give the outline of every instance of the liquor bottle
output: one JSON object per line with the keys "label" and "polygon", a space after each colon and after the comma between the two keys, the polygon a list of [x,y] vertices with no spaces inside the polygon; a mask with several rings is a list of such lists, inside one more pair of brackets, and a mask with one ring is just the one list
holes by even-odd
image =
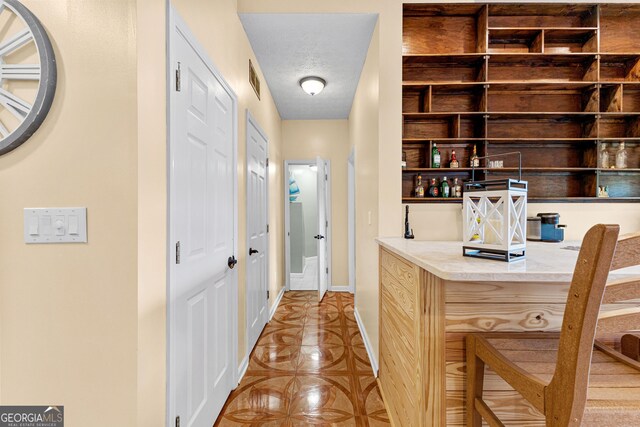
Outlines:
{"label": "liquor bottle", "polygon": [[477,153],[477,148],[475,144],[474,146],[472,155],[470,159],[470,165],[472,168],[476,168],[480,166],[480,162]]}
{"label": "liquor bottle", "polygon": [[436,143],[433,144],[432,155],[432,167],[435,168],[440,168],[441,158],[440,152],[439,151],[436,145]]}
{"label": "liquor bottle", "polygon": [[463,197],[462,196],[462,186],[461,186],[459,181],[458,178],[454,178],[453,187],[453,196],[457,198]]}
{"label": "liquor bottle", "polygon": [[407,156],[405,151],[402,151],[402,161],[401,165],[402,169],[406,169],[407,165]]}
{"label": "liquor bottle", "polygon": [[421,174],[417,174],[417,183],[415,189],[415,197],[420,198],[424,197],[425,195],[425,191],[424,187],[422,183],[422,179]]}
{"label": "liquor bottle", "polygon": [[450,165],[450,168],[459,168],[459,163],[456,157],[456,155],[455,150],[452,150]]}
{"label": "liquor bottle", "polygon": [[439,197],[440,193],[439,188],[436,182],[436,178],[431,178],[431,183],[428,189],[428,195],[431,197]]}
{"label": "liquor bottle", "polygon": [[442,181],[441,184],[441,194],[443,198],[449,198],[450,196],[450,187],[448,183],[447,177],[445,176]]}
{"label": "liquor bottle", "polygon": [[603,169],[608,169],[610,164],[609,159],[609,155],[608,153],[606,144],[602,143],[601,143],[599,155],[599,167]]}
{"label": "liquor bottle", "polygon": [[623,169],[627,168],[627,154],[624,142],[620,142],[619,146],[618,147],[618,151],[616,152],[615,167],[618,169]]}

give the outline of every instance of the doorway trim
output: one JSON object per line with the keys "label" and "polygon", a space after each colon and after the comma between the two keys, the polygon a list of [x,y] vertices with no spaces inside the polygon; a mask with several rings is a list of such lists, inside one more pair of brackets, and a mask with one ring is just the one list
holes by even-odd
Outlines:
{"label": "doorway trim", "polygon": [[[289,191],[289,166],[302,165],[312,166],[318,164],[314,158],[313,160],[285,160],[284,163],[284,215],[284,223],[285,261],[285,287],[286,291],[290,291],[290,277],[291,271],[290,248],[290,214]],[[331,200],[331,160],[325,160],[327,169],[327,199],[326,203],[328,227],[326,236],[328,257],[327,263],[328,271],[328,290],[333,291],[332,278],[332,217],[331,213],[332,209]]]}
{"label": "doorway trim", "polygon": [[[232,133],[232,164],[237,165],[238,161],[238,99],[236,94],[210,58],[206,51],[172,4],[168,2],[166,73],[167,93],[166,101],[167,147],[166,163],[167,179],[167,242],[166,329],[166,426],[174,426],[175,411],[172,393],[173,380],[172,376],[174,360],[172,353],[172,344],[171,323],[173,319],[172,296],[175,268],[175,238],[172,223],[171,210],[172,202],[175,198],[171,170],[173,131],[171,116],[172,107],[175,103],[176,74],[173,65],[175,61],[174,55],[176,39],[175,31],[179,31],[182,35],[232,99]],[[238,349],[238,267],[231,271],[233,285],[231,314],[232,362],[233,383],[237,385],[239,381]],[[238,199],[238,175],[236,167],[232,175],[233,189],[233,215],[234,219],[233,236],[233,251],[237,259],[238,251],[238,214],[239,210]]]}
{"label": "doorway trim", "polygon": [[[249,134],[247,130],[251,124],[266,141],[266,148],[267,160],[265,177],[266,181],[266,193],[265,198],[266,202],[267,226],[269,228],[269,140],[266,134],[248,108],[247,107],[246,112],[245,145],[245,186],[246,193],[245,208],[248,208],[249,196],[248,161],[248,142]],[[246,325],[245,334],[245,343],[246,353],[241,364],[241,373],[239,370],[239,379],[244,374],[245,368],[245,358],[247,365],[249,356],[254,348],[249,348],[249,313],[247,309],[247,283],[249,262],[245,262],[245,321]],[[267,227],[267,242],[265,251],[265,255],[267,268],[267,291],[269,291],[269,257],[270,235],[269,230]],[[266,301],[266,311],[265,326],[270,318],[269,298]],[[248,250],[250,246],[250,237],[248,231],[245,231],[245,246]],[[249,230],[249,215],[247,214],[245,220],[245,230]]]}
{"label": "doorway trim", "polygon": [[348,172],[348,194],[347,196],[348,210],[348,265],[349,283],[348,287],[350,293],[355,294],[356,280],[356,276],[355,265],[356,261],[355,240],[355,207],[356,209],[355,198],[356,194],[355,187],[355,148],[352,148],[347,162]]}

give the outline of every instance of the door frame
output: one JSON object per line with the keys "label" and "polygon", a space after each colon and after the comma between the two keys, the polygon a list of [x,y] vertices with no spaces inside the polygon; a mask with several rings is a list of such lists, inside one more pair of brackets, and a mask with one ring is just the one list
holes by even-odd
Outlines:
{"label": "door frame", "polygon": [[[266,196],[265,194],[266,206],[267,226],[269,226],[269,165],[268,161],[269,157],[269,140],[266,134],[248,108],[247,107],[246,112],[245,145],[245,167],[246,175],[245,184],[246,188],[245,207],[248,213],[249,190],[248,167],[248,141],[249,135],[248,131],[249,125],[252,125],[265,140],[266,144],[267,161],[265,177],[266,183]],[[248,341],[249,335],[249,314],[247,308],[247,292],[246,290],[247,284],[245,279],[245,307],[246,323],[245,338],[246,358],[250,354],[253,349],[249,347]],[[269,229],[267,229],[267,242],[265,255],[267,268],[267,291],[269,291],[269,256],[270,236]],[[269,322],[269,298],[266,300],[265,325]],[[245,239],[245,247],[248,249],[250,245],[250,235],[247,230]],[[249,262],[245,262],[245,278],[248,277]],[[245,220],[246,229],[249,230],[249,215],[247,214]]]}
{"label": "door frame", "polygon": [[[286,291],[290,291],[290,276],[291,272],[290,247],[290,214],[289,191],[289,166],[303,165],[312,166],[317,164],[316,159],[310,160],[284,160],[284,167],[283,178],[284,184],[284,223],[285,261],[285,287]],[[323,158],[326,163],[327,169],[327,174],[326,193],[327,197],[326,204],[328,225],[326,238],[328,257],[327,263],[328,271],[328,291],[332,291],[333,287],[332,282],[332,218],[331,213],[332,209],[331,200],[331,161]]]}
{"label": "door frame", "polygon": [[348,254],[349,292],[355,295],[356,281],[356,273],[355,269],[356,259],[356,253],[355,248],[356,244],[355,237],[355,211],[356,207],[355,200],[356,193],[355,188],[355,148],[352,148],[347,162],[348,174],[348,181],[347,183],[348,189]]}
{"label": "door frame", "polygon": [[[166,396],[167,400],[166,411],[166,426],[174,426],[175,412],[174,402],[172,396],[174,358],[172,348],[173,339],[172,328],[173,313],[172,302],[173,285],[175,273],[175,238],[171,214],[172,202],[175,198],[172,168],[172,144],[175,140],[172,123],[172,107],[175,103],[176,74],[173,65],[175,61],[175,30],[181,33],[184,38],[189,44],[232,99],[232,115],[233,119],[232,130],[232,164],[237,166],[238,152],[238,119],[237,114],[238,98],[188,26],[170,3],[168,7],[167,52],[167,79],[167,121],[167,153],[166,157],[167,183],[167,242],[166,333],[167,345],[166,352],[167,366]],[[231,320],[232,352],[230,356],[233,376],[233,383],[237,385],[239,379],[238,362],[238,268],[234,268],[230,273],[233,287],[232,295]],[[237,259],[238,253],[238,178],[237,167],[234,167],[232,180],[233,186],[233,252]]]}

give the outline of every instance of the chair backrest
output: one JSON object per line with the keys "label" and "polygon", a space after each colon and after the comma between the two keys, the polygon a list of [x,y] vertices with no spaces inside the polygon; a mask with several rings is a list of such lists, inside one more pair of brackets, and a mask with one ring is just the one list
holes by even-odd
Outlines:
{"label": "chair backrest", "polygon": [[553,420],[553,425],[572,426],[579,426],[583,415],[586,402],[589,373],[599,311],[610,269],[614,258],[619,230],[619,225],[604,225],[600,224],[591,228],[584,237],[574,271],[572,281],[567,300],[560,337],[557,363],[553,378],[545,394],[545,412],[548,420]]}
{"label": "chair backrest", "polygon": [[[637,330],[640,328],[640,310],[636,307],[629,307],[615,310],[611,310],[601,314],[598,320],[598,325],[597,329],[599,334]],[[622,236],[618,241],[611,268],[612,271],[633,266],[640,265],[640,233],[630,235]],[[636,299],[640,299],[640,276],[636,276],[607,283],[603,300],[603,304],[609,304],[632,300]]]}

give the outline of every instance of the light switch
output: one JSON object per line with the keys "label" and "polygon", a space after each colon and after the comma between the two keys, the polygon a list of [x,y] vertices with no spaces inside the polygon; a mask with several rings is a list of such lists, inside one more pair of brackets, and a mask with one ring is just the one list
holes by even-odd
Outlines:
{"label": "light switch", "polygon": [[57,215],[55,219],[55,235],[58,236],[64,236],[65,234],[65,217],[60,215]]}
{"label": "light switch", "polygon": [[71,235],[78,235],[78,216],[74,215],[69,215],[68,218],[68,234]]}
{"label": "light switch", "polygon": [[49,215],[41,215],[40,217],[41,229],[42,227],[41,235],[43,235],[48,236],[52,234],[51,223],[51,216]]}
{"label": "light switch", "polygon": [[86,208],[24,208],[24,239],[25,243],[83,243],[87,242],[87,225]]}
{"label": "light switch", "polygon": [[33,216],[29,218],[29,234],[30,236],[34,236],[38,235],[39,229],[39,219],[37,216]]}

